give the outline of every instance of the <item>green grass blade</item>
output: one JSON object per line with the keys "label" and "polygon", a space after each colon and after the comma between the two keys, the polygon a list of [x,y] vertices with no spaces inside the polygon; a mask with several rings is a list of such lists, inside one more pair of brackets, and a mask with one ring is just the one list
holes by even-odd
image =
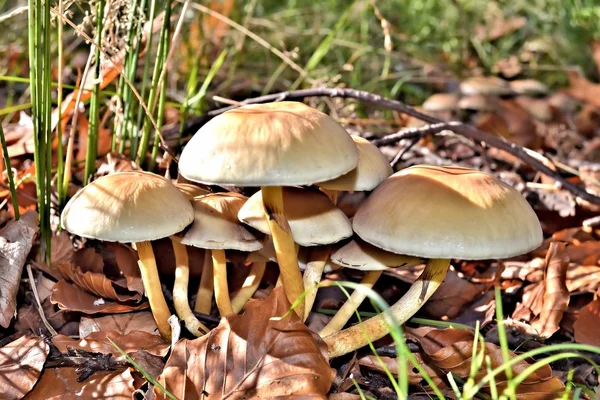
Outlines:
{"label": "green grass blade", "polygon": [[8,178],[9,187],[11,195],[12,202],[14,210],[14,215],[16,220],[20,219],[19,207],[18,206],[18,201],[11,165],[3,128],[0,123],[0,139],[4,158],[5,166]]}

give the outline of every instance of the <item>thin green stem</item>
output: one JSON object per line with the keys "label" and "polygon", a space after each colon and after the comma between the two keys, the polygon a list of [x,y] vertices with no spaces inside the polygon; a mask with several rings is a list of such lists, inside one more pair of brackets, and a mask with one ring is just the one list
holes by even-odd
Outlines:
{"label": "thin green stem", "polygon": [[0,123],[0,137],[2,148],[5,164],[11,196],[14,212],[15,219],[19,220],[20,216],[17,195],[9,156],[3,128]]}

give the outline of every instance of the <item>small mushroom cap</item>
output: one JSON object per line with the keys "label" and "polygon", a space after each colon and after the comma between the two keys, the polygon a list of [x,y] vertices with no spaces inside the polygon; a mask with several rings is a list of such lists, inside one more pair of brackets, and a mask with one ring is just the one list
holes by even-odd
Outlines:
{"label": "small mushroom cap", "polygon": [[189,229],[185,234],[181,242],[183,244],[208,249],[225,249],[245,251],[256,251],[262,248],[262,244],[256,235],[239,222],[237,215],[247,199],[244,195],[234,193],[215,193],[194,198],[192,202],[194,213],[194,221]]}
{"label": "small mushroom cap", "polygon": [[356,144],[359,152],[359,159],[357,167],[349,172],[339,177],[329,181],[319,183],[316,185],[329,190],[348,191],[370,191],[377,187],[379,184],[393,173],[392,167],[386,158],[377,147],[372,144],[367,140],[358,136],[351,136]]}
{"label": "small mushroom cap", "polygon": [[344,267],[366,271],[381,270],[385,270],[391,267],[406,267],[418,265],[424,262],[421,258],[413,257],[394,253],[383,250],[357,238],[332,253],[330,258],[334,263]]}
{"label": "small mushroom cap", "polygon": [[458,102],[458,108],[462,110],[487,111],[494,111],[498,106],[495,98],[489,96],[477,95],[469,95],[461,98]]}
{"label": "small mushroom cap", "polygon": [[473,95],[495,95],[500,96],[514,94],[508,82],[498,77],[471,77],[461,82],[460,87],[460,92],[464,95],[468,96]]}
{"label": "small mushroom cap", "polygon": [[408,168],[398,172],[382,183],[363,204],[354,217],[353,228],[360,238],[376,246],[391,252],[427,258],[457,258],[467,260],[493,259],[506,258],[522,254],[537,248],[544,238],[538,218],[529,204],[518,191],[490,175],[471,169],[456,167],[440,167],[423,165]]}
{"label": "small mushroom cap", "polygon": [[198,196],[204,195],[212,193],[211,191],[207,190],[195,185],[188,183],[175,183],[175,186],[190,200]]}
{"label": "small mushroom cap", "polygon": [[422,104],[422,108],[427,111],[437,112],[444,111],[455,111],[458,107],[458,102],[459,98],[458,94],[454,93],[436,93],[431,96]]}
{"label": "small mushroom cap", "polygon": [[211,184],[242,186],[284,186],[307,185],[335,178],[355,168],[358,162],[358,151],[348,132],[330,116],[299,102],[279,102],[244,106],[226,112],[212,119],[200,129],[183,150],[179,164],[181,174],[188,180]]}
{"label": "small mushroom cap", "polygon": [[[295,242],[302,246],[313,246],[331,244],[352,236],[352,229],[350,221],[341,210],[336,207],[324,193],[314,189],[304,189],[292,187],[283,187],[283,195],[284,211],[290,227]],[[265,234],[271,234],[266,218],[262,198],[262,191],[259,191],[249,198],[238,214],[238,219]]]}
{"label": "small mushroom cap", "polygon": [[520,95],[533,96],[539,96],[546,95],[549,91],[548,87],[543,83],[533,79],[525,79],[521,80],[515,80],[510,82],[509,84],[512,90],[516,93]]}
{"label": "small mushroom cap", "polygon": [[172,235],[181,231],[193,221],[194,215],[191,203],[170,181],[153,173],[138,171],[115,173],[101,177],[77,192],[69,201],[62,212],[61,221],[63,229],[83,237],[113,242],[138,242],[155,240]]}

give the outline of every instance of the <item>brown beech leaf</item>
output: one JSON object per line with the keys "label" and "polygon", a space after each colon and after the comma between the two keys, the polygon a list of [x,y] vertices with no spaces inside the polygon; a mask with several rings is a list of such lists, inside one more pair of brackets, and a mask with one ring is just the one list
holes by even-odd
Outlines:
{"label": "brown beech leaf", "polygon": [[41,378],[33,390],[23,400],[69,400],[92,399],[131,400],[134,392],[133,378],[129,369],[119,369],[115,371],[99,372],[95,373],[88,379],[83,382],[77,382],[79,376],[76,372],[74,368],[49,368],[44,370]]}
{"label": "brown beech leaf", "polygon": [[600,282],[600,266],[590,266],[583,265],[579,266],[571,266],[567,271],[567,287],[571,293],[576,292],[595,292],[598,287],[598,282]]}
{"label": "brown beech leaf", "polygon": [[111,251],[114,256],[115,262],[120,274],[125,276],[126,286],[129,290],[144,294],[144,288],[138,264],[139,259],[136,252],[132,248],[121,243],[113,242],[108,242],[104,245]]}
{"label": "brown beech leaf", "polygon": [[77,340],[64,335],[57,335],[52,338],[52,343],[63,353],[67,353],[67,347],[93,352],[108,354],[112,354],[116,357],[120,357],[121,353],[110,343],[109,338],[127,353],[131,353],[143,350],[153,355],[160,356],[164,356],[168,353],[169,344],[163,340],[160,336],[141,331],[134,331],[124,335],[114,331],[104,331],[102,332],[93,332],[83,339]]}
{"label": "brown beech leaf", "polygon": [[68,280],[91,293],[96,295],[104,299],[113,300],[121,302],[130,301],[134,301],[139,302],[142,297],[140,293],[126,293],[122,290],[118,291],[119,287],[115,288],[115,283],[102,273],[90,272],[83,272],[81,268],[73,264],[61,264],[59,267],[61,274]]}
{"label": "brown beech leaf", "polygon": [[0,349],[0,391],[0,398],[5,399],[20,399],[32,389],[38,380],[49,352],[49,347],[41,337],[27,335],[29,336],[23,336],[1,348]]}
{"label": "brown beech leaf", "polygon": [[593,83],[588,80],[579,72],[574,70],[567,71],[570,87],[565,91],[568,95],[576,99],[594,106],[596,107],[600,107],[600,84]]}
{"label": "brown beech leaf", "polygon": [[[438,388],[443,389],[447,386],[445,382],[441,377],[444,375],[440,369],[429,360],[424,359],[420,353],[415,353],[413,354],[419,363],[433,380],[435,384]],[[370,354],[359,359],[358,362],[360,366],[386,374],[383,366],[375,356]],[[420,372],[409,363],[408,374],[409,384],[416,386],[421,386],[426,384]],[[379,356],[385,366],[393,375],[397,377],[399,372],[398,365],[398,359],[384,356]]]}
{"label": "brown beech leaf", "polygon": [[6,328],[9,326],[16,309],[16,297],[24,264],[32,247],[34,237],[38,229],[38,224],[37,213],[30,211],[21,216],[21,219],[17,221],[10,221],[0,232],[0,326]]}
{"label": "brown beech leaf", "polygon": [[93,295],[75,285],[62,280],[55,284],[50,299],[53,304],[57,304],[61,309],[80,312],[88,314],[94,314],[103,313],[107,314],[116,313],[122,313],[146,309],[149,307],[148,302],[138,303],[123,303],[104,300],[104,299]]}
{"label": "brown beech leaf", "polygon": [[93,248],[83,248],[74,252],[73,259],[73,264],[79,266],[83,272],[104,273],[104,261],[102,255]]}
{"label": "brown beech leaf", "polygon": [[562,242],[552,242],[548,251],[546,259],[546,267],[544,283],[545,288],[544,290],[543,303],[539,318],[532,322],[532,327],[540,337],[547,338],[553,335],[560,327],[559,325],[563,315],[568,306],[570,297],[566,284],[566,274],[569,263],[566,248],[567,244]]}
{"label": "brown beech leaf", "polygon": [[72,262],[75,251],[73,247],[72,241],[69,235],[66,231],[62,231],[57,235],[53,236],[51,239],[51,268],[57,269],[60,264]]}
{"label": "brown beech leaf", "polygon": [[115,331],[120,334],[125,335],[134,331],[142,331],[155,334],[158,334],[156,324],[151,312],[147,311],[142,312],[119,314],[115,314],[91,318],[87,317],[82,317],[79,327],[79,334],[82,339],[94,332],[107,331]]}
{"label": "brown beech leaf", "polygon": [[543,303],[544,289],[544,285],[541,281],[531,285],[526,286],[523,292],[522,301],[518,303],[512,315],[512,319],[523,321],[530,322],[536,318],[541,312]]}
{"label": "brown beech leaf", "polygon": [[[459,377],[464,379],[469,376],[472,361],[473,341],[474,336],[471,331],[450,329],[440,330],[432,328],[411,329],[411,335],[417,339],[424,351],[439,368],[446,372],[451,372]],[[518,399],[553,400],[557,397],[557,393],[561,393],[565,388],[564,384],[556,377],[552,376],[552,372],[549,366],[545,366],[528,376],[516,389]],[[485,354],[490,357],[492,370],[504,364],[501,349],[494,344],[485,342]],[[501,392],[507,387],[507,379],[504,373],[495,376],[497,390]],[[526,361],[520,361],[512,366],[513,376],[517,375],[530,366]],[[485,368],[481,368],[476,375],[475,381],[479,382],[487,373]],[[489,392],[489,386],[484,386],[484,391]],[[516,356],[513,352],[509,352],[511,358]]]}
{"label": "brown beech leaf", "polygon": [[575,336],[575,340],[579,343],[600,347],[600,329],[597,328],[600,326],[600,298],[597,298],[581,309],[577,319],[573,325]]}
{"label": "brown beech leaf", "polygon": [[[290,305],[282,289],[277,287],[266,300],[250,300],[243,315],[232,315],[222,318],[219,326],[203,337],[193,340],[183,339],[175,345],[159,381],[179,399],[191,400],[209,397],[234,399],[251,398],[267,398],[297,396],[325,398],[334,379],[334,371],[329,367],[326,346],[317,335],[309,331],[294,313],[283,319],[278,320],[272,318],[284,316]],[[164,398],[162,393],[155,391],[157,398]]]}

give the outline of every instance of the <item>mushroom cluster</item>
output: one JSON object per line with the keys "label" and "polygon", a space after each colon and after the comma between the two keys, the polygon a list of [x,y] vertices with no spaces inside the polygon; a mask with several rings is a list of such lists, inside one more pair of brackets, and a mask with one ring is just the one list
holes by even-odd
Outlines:
{"label": "mushroom cluster", "polygon": [[[62,214],[62,227],[75,235],[107,241],[133,242],[139,254],[139,264],[149,303],[161,335],[170,338],[169,318],[171,313],[164,297],[150,240],[171,237],[176,264],[173,298],[175,312],[192,334],[200,336],[208,331],[190,308],[188,290],[190,273],[186,246],[200,247],[206,252],[194,309],[198,312],[210,313],[213,293],[220,316],[240,312],[259,286],[268,261],[277,263],[279,270],[279,281],[299,317],[305,319],[311,311],[322,274],[332,265],[366,271],[361,285],[371,288],[385,269],[427,264],[422,274],[405,295],[385,313],[365,321],[362,328],[354,326],[342,330],[366,296],[364,290],[356,291],[320,333],[328,345],[330,357],[343,355],[385,335],[392,315],[396,323],[403,323],[417,312],[442,282],[452,259],[482,259],[511,257],[535,249],[542,241],[541,225],[531,207],[517,191],[488,174],[473,170],[454,167],[414,166],[393,174],[389,162],[377,148],[362,138],[353,136],[329,116],[302,103],[282,101],[276,103],[242,106],[219,115],[203,126],[184,148],[179,161],[180,175],[188,181],[199,184],[260,189],[249,198],[234,192],[215,193],[191,184],[174,184],[161,176],[146,172],[115,173],[98,179],[78,192],[68,203]],[[251,266],[244,284],[232,298],[228,287],[227,268],[230,252],[242,254]],[[338,192],[371,192],[351,220],[337,206]]]}

